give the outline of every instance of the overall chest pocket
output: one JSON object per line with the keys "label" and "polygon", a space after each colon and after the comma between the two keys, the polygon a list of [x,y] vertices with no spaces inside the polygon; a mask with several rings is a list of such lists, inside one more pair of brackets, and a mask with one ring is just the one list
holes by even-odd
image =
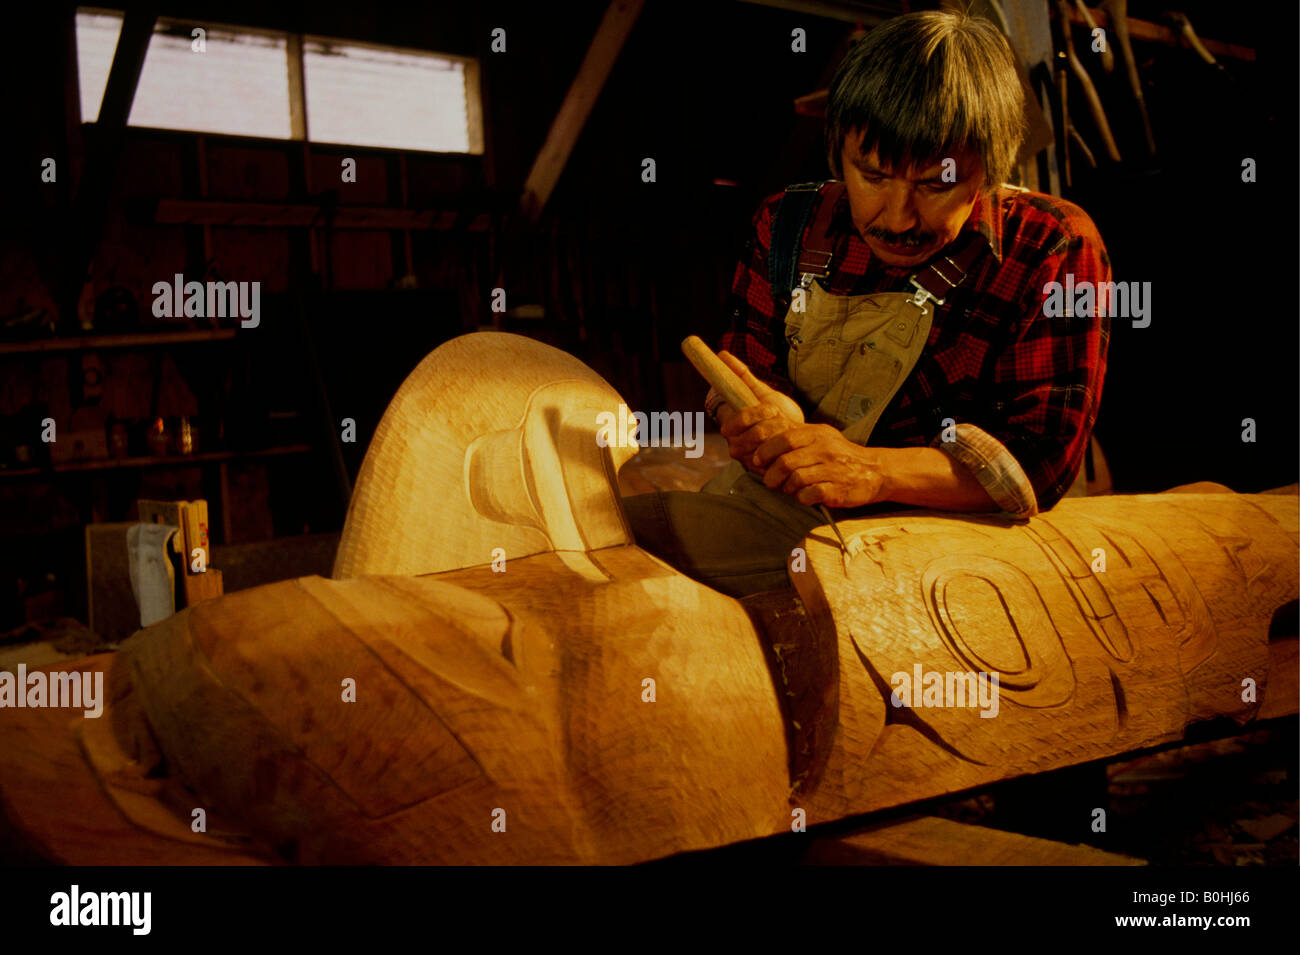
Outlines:
{"label": "overall chest pocket", "polygon": [[859,344],[845,366],[844,371],[837,383],[827,394],[825,412],[843,427],[879,411],[879,407],[892,396],[903,370],[903,363],[897,356],[887,351],[872,347],[872,343],[864,342]]}
{"label": "overall chest pocket", "polygon": [[790,379],[812,404],[819,404],[841,375],[856,349],[855,344],[827,336],[805,341],[797,334],[787,338],[790,347],[788,367]]}
{"label": "overall chest pocket", "polygon": [[895,312],[883,297],[873,296],[840,305],[823,293],[814,297],[806,314],[790,313],[786,316],[785,333],[789,348],[788,371],[790,379],[813,404],[820,405],[837,384],[844,385],[847,380],[893,381],[897,376],[897,362],[890,355],[880,352],[874,347],[878,338],[888,326]]}

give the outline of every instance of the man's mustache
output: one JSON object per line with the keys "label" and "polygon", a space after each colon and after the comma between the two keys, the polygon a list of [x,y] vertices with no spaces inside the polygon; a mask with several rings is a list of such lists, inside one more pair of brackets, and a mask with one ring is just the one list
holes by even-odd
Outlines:
{"label": "man's mustache", "polygon": [[907,246],[918,247],[930,244],[935,238],[933,234],[919,232],[895,233],[885,230],[872,228],[867,230],[867,234],[887,244],[895,246]]}

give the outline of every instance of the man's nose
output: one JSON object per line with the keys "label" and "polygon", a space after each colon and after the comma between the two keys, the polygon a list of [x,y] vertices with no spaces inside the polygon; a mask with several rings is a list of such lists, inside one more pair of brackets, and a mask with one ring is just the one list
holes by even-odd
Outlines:
{"label": "man's nose", "polygon": [[909,183],[896,182],[891,182],[886,195],[885,205],[878,223],[880,228],[896,234],[905,234],[917,225],[918,219],[916,212],[914,187]]}

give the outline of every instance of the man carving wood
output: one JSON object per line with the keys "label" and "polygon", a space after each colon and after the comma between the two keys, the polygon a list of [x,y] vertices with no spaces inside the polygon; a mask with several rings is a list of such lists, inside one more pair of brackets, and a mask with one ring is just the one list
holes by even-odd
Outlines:
{"label": "man carving wood", "polygon": [[724,359],[761,399],[756,407],[734,410],[711,391],[706,405],[721,424],[734,461],[699,493],[659,492],[624,502],[639,544],[716,588],[736,596],[784,585],[791,548],[823,520],[809,505],[824,504],[859,516],[904,506],[1027,517],[1053,506],[1072,484],[1084,459],[1101,396],[1109,328],[1105,309],[1058,319],[1044,316],[1042,288],[1052,281],[1110,281],[1110,262],[1092,220],[1069,201],[1005,185],[1023,136],[1023,97],[1010,47],[989,22],[944,11],[903,15],[876,28],[844,59],[830,88],[826,129],[828,161],[838,180],[794,186],[762,202],[734,280],[732,323],[722,342]]}

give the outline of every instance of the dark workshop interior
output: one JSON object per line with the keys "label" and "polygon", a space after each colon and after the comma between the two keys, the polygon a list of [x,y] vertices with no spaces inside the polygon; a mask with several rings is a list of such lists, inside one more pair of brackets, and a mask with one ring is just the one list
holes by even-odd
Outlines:
{"label": "dark workshop interior", "polygon": [[[692,333],[716,348],[728,325],[730,285],[757,206],[789,184],[830,179],[822,137],[827,88],[844,53],[890,17],[950,4],[879,0],[577,0],[565,3],[268,3],[174,0],[89,7],[57,0],[10,5],[0,269],[0,670],[47,666],[116,648],[141,626],[125,540],[138,522],[196,522],[217,578],[215,595],[176,577],[174,607],[316,573],[328,579],[369,442],[395,391],[428,353],[459,336],[491,329],[561,348],[597,372],[634,408],[696,412],[708,388],[678,347]],[[1099,227],[1117,280],[1152,283],[1150,327],[1115,320],[1086,480],[1090,494],[1149,494],[1200,481],[1255,495],[1297,482],[1299,324],[1290,301],[1296,262],[1296,6],[1180,0],[1182,18],[1155,0],[1126,4],[1154,153],[1122,66],[1105,73],[1089,47],[1097,3],[1001,0],[1000,8],[1032,96],[1014,182],[1079,204]],[[1204,737],[994,784],[831,825],[826,840],[916,814],[1164,865],[1294,865],[1298,862],[1296,701],[1287,716],[1243,727],[1206,723]],[[647,448],[618,476],[622,494],[696,489],[728,459],[713,422],[703,460]],[[173,277],[204,283],[261,283],[256,314],[185,315]],[[669,860],[842,861],[831,849],[810,857],[794,835],[781,835]],[[1121,160],[1115,161],[1062,54],[1067,34],[1099,93]],[[194,76],[184,58],[198,26],[210,49],[248,57],[237,70]],[[1060,806],[1109,806],[1109,833],[1066,822]],[[1273,618],[1272,637],[1296,637],[1295,602]],[[381,91],[400,120],[375,119],[365,89]],[[1075,136],[1061,133],[1060,79],[1066,81]],[[879,846],[856,861],[897,861]]]}

